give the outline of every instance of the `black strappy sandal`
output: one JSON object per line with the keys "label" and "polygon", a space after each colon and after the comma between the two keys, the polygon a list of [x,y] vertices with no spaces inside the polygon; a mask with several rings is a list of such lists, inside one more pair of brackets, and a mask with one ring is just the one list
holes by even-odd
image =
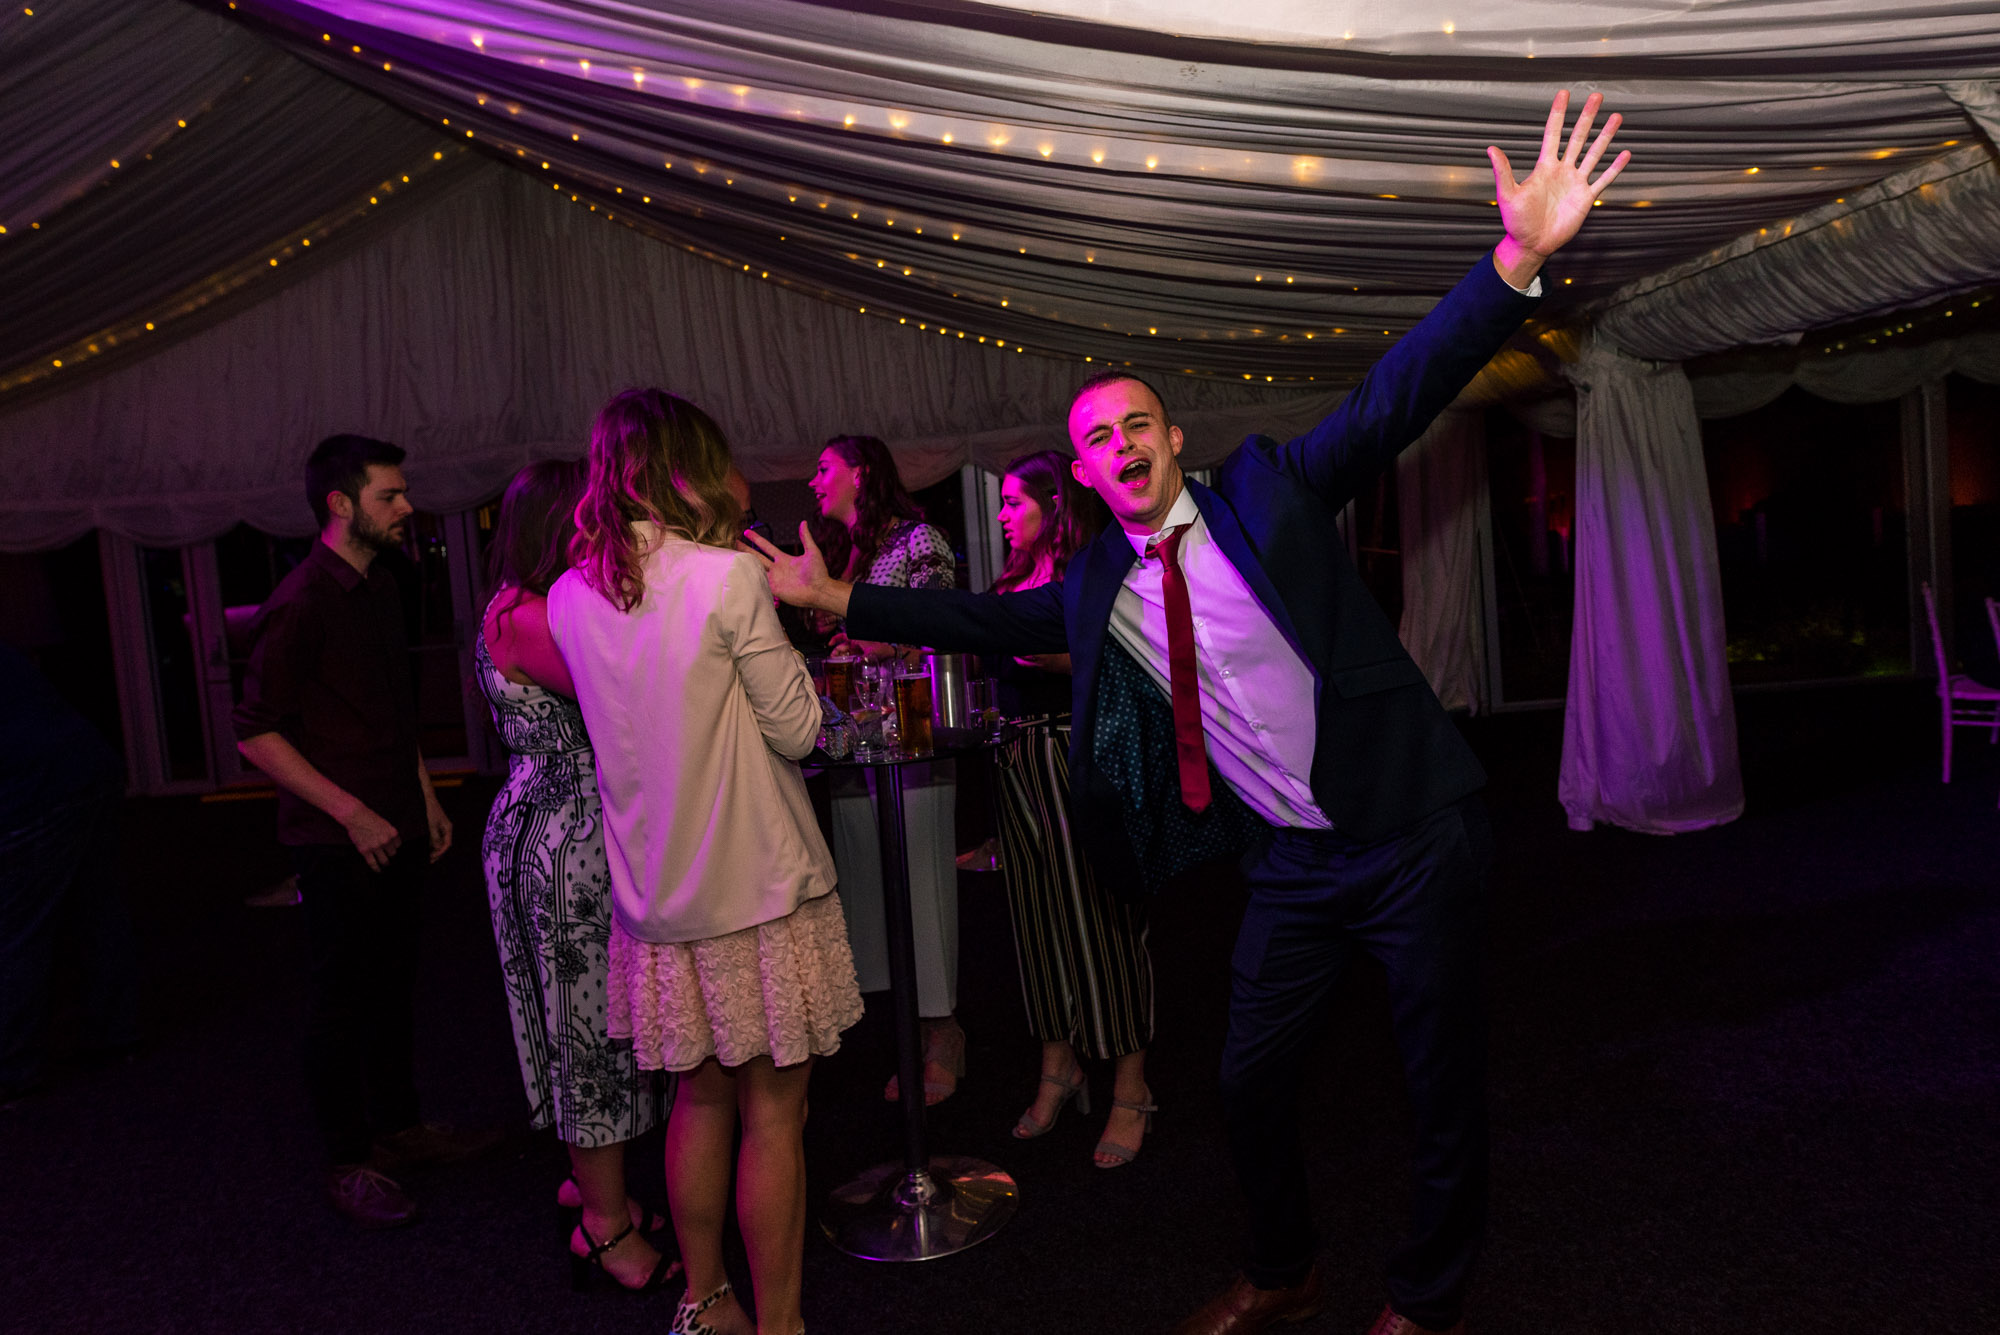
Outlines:
{"label": "black strappy sandal", "polygon": [[[582,1208],[580,1191],[573,1176],[564,1178],[557,1195],[557,1210],[566,1232],[581,1222]],[[651,1210],[635,1197],[630,1197],[631,1204],[638,1204],[643,1214],[643,1221],[635,1220],[635,1225],[647,1236],[668,1231],[671,1222],[666,1216]],[[578,1199],[574,1205],[567,1199],[572,1195]]]}
{"label": "black strappy sandal", "polygon": [[578,1292],[588,1291],[597,1276],[605,1277],[616,1290],[628,1293],[649,1293],[657,1290],[680,1273],[682,1266],[679,1257],[663,1251],[650,1275],[642,1285],[635,1287],[626,1285],[605,1267],[602,1256],[637,1230],[636,1226],[629,1224],[617,1234],[601,1243],[592,1238],[586,1228],[579,1221],[577,1229],[590,1248],[584,1255],[571,1251],[571,1288]]}

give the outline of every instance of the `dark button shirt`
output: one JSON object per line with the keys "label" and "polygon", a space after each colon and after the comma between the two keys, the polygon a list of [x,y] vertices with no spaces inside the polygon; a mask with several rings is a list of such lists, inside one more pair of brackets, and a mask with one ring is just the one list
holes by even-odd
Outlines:
{"label": "dark button shirt", "polygon": [[[287,738],[317,770],[394,825],[406,841],[425,838],[426,822],[420,779],[418,725],[401,596],[395,579],[378,559],[365,577],[323,542],[315,542],[307,559],[287,575],[260,610],[251,630],[255,640],[242,699],[232,718],[239,740],[275,731]],[[344,844],[350,840],[339,822],[280,787],[277,835],[285,845]]]}

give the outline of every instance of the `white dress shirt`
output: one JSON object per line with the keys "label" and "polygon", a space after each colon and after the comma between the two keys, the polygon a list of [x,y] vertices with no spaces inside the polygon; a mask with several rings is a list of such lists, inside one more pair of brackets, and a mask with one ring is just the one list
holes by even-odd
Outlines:
{"label": "white dress shirt", "polygon": [[614,911],[624,930],[642,941],[662,943],[708,939],[784,917],[834,887],[835,871],[796,763],[815,745],[822,712],[805,665],[782,632],[761,566],[750,555],[700,545],[642,523],[633,526],[645,543],[643,601],[622,612],[571,570],[555,581],[547,601],[549,629],[571,673],[596,758]]}
{"label": "white dress shirt", "polygon": [[1171,700],[1167,625],[1162,584],[1163,562],[1146,557],[1146,548],[1175,526],[1188,525],[1177,551],[1189,591],[1205,747],[1222,778],[1263,818],[1274,825],[1323,829],[1333,827],[1313,798],[1309,783],[1317,730],[1313,673],[1293,650],[1239,572],[1212,539],[1190,493],[1184,487],[1160,533],[1147,536],[1125,533],[1138,555],[1114,601],[1109,627],[1112,636],[1139,662],[1163,694]]}

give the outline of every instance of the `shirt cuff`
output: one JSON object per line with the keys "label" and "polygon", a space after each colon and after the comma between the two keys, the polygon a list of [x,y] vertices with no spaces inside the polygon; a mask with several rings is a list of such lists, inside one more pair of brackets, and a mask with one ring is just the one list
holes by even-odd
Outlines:
{"label": "shirt cuff", "polygon": [[1521,295],[1534,299],[1539,299],[1543,294],[1543,287],[1540,275],[1538,274],[1532,278],[1529,286],[1525,288],[1516,286],[1502,276],[1507,285]]}

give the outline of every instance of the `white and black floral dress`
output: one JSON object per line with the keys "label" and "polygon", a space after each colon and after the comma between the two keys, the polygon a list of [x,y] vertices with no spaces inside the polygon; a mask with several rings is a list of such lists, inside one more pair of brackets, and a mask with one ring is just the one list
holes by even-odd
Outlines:
{"label": "white and black floral dress", "polygon": [[593,752],[576,702],[538,686],[512,683],[495,668],[482,634],[476,636],[476,675],[509,758],[509,777],[496,797],[486,826],[483,850],[492,921],[533,1127],[554,1127],[564,1143],[589,1148],[630,1140],[651,1128],[666,1112],[664,1076],[637,1069],[630,1041],[607,1036],[606,999],[610,921],[609,883]]}

